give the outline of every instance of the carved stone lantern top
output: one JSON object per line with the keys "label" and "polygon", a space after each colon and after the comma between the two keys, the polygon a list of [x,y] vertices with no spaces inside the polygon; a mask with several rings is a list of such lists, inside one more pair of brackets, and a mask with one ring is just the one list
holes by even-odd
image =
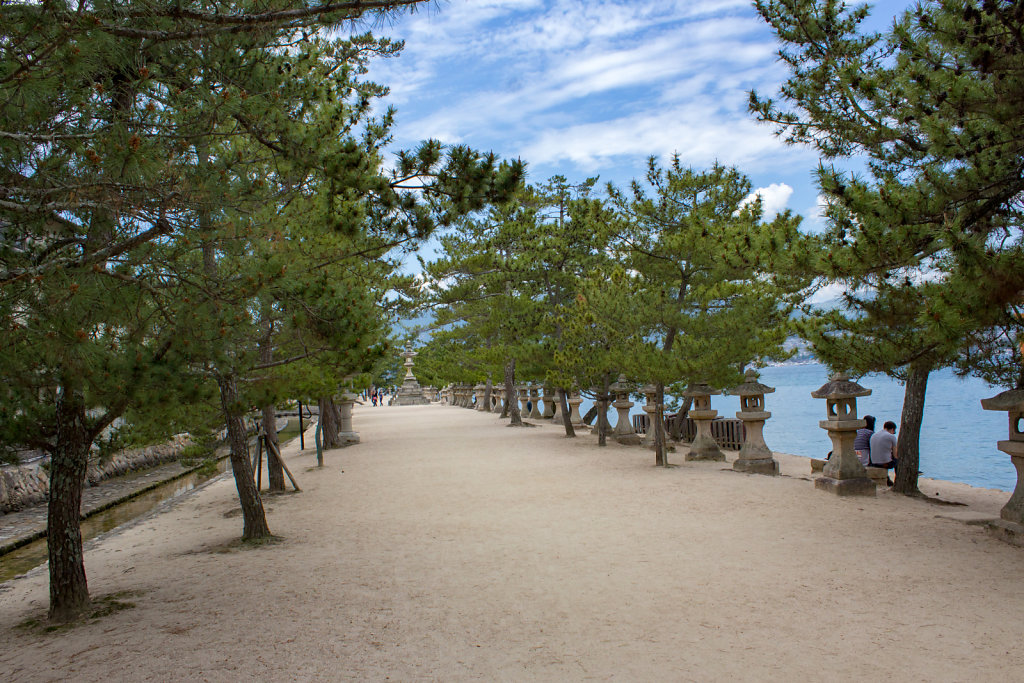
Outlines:
{"label": "carved stone lantern top", "polygon": [[693,402],[691,410],[691,414],[695,419],[706,414],[712,417],[717,416],[717,411],[711,411],[711,396],[721,394],[721,391],[712,387],[705,382],[700,382],[696,383],[691,383],[681,395],[692,398]]}
{"label": "carved stone lantern top", "polygon": [[[830,381],[810,394],[814,398],[825,399],[829,422],[857,421],[856,398],[870,395],[872,390],[865,388],[853,381],[844,372],[833,375]],[[842,429],[847,429],[846,425],[836,425]]]}
{"label": "carved stone lantern top", "polygon": [[1009,440],[1013,442],[1024,442],[1024,390],[1009,390],[1000,393],[994,397],[980,400],[982,407],[987,410],[1002,411],[1007,411],[1009,415]]}
{"label": "carved stone lantern top", "polygon": [[749,369],[745,371],[744,382],[736,387],[729,390],[729,394],[739,396],[744,396],[761,395],[776,392],[775,388],[758,382],[758,374],[754,369]]}
{"label": "carved stone lantern top", "polygon": [[609,386],[610,391],[617,395],[628,394],[631,388],[627,382],[624,374],[620,374],[615,382]]}
{"label": "carved stone lantern top", "polygon": [[712,387],[705,382],[690,383],[686,390],[681,394],[684,396],[694,398],[721,394],[721,391]]}
{"label": "carved stone lantern top", "polygon": [[831,377],[830,381],[811,394],[812,398],[838,399],[855,398],[870,395],[873,391],[865,388],[853,381],[844,373],[836,373]]}
{"label": "carved stone lantern top", "polygon": [[657,392],[657,387],[654,383],[649,383],[642,386],[640,390],[645,396],[649,402],[653,403],[655,399]]}
{"label": "carved stone lantern top", "polygon": [[727,393],[740,397],[741,413],[761,413],[764,409],[764,394],[775,392],[775,388],[757,382],[758,374],[752,369],[748,369],[745,373],[745,381]]}

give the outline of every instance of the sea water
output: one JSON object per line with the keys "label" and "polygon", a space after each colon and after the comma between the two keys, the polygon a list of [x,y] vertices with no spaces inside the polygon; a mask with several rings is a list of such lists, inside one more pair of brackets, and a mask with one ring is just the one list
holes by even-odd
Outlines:
{"label": "sea water", "polygon": [[[1008,455],[997,450],[996,441],[1008,438],[1007,413],[982,410],[980,400],[1003,391],[975,378],[958,378],[949,368],[931,373],[928,382],[920,441],[920,469],[925,477],[964,483],[974,486],[1012,491],[1016,483],[1016,474]],[[810,393],[828,381],[829,371],[821,364],[794,364],[762,368],[759,381],[777,389],[765,397],[766,408],[772,415],[764,427],[765,442],[774,451],[823,459],[832,448],[831,441],[818,423],[826,417],[824,400],[811,398]],[[873,374],[856,379],[860,385],[872,390],[872,395],[857,400],[858,416],[869,414],[877,417],[876,430],[888,419],[900,425],[904,388],[898,381],[881,374]],[[722,417],[733,418],[739,409],[739,398],[734,396],[712,396],[712,407]],[[641,402],[637,401],[630,414],[641,414]],[[588,400],[581,407],[581,415],[593,404]],[[614,423],[614,411],[609,411],[609,420]]]}

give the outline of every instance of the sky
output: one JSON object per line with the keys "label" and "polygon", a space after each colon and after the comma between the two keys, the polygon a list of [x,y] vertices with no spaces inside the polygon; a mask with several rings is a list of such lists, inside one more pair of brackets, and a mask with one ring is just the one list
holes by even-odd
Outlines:
{"label": "sky", "polygon": [[[373,62],[369,78],[392,89],[386,101],[397,110],[394,149],[410,148],[428,137],[526,161],[530,183],[540,183],[558,173],[574,183],[595,175],[620,187],[643,175],[650,155],[664,160],[678,153],[684,164],[701,170],[717,162],[736,167],[750,178],[769,215],[787,208],[804,217],[806,230],[821,229],[818,195],[812,175],[819,161],[810,149],[784,145],[770,126],[757,123],[747,111],[748,91],[773,96],[788,73],[777,57],[778,41],[747,0],[442,0],[376,28],[375,33],[406,41],[400,57]],[[873,5],[872,28],[885,28],[909,0],[884,0]]]}

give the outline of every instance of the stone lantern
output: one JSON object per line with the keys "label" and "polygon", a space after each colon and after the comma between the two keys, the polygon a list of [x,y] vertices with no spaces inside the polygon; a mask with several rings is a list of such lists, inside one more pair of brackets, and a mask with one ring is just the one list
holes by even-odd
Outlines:
{"label": "stone lantern", "polygon": [[415,377],[412,369],[414,364],[413,360],[418,354],[412,350],[412,342],[406,342],[405,351],[400,355],[406,359],[404,363],[406,370],[406,374],[401,387],[399,389],[398,394],[393,403],[400,406],[417,405],[424,405],[429,404],[428,400],[424,398],[422,389]]}
{"label": "stone lantern", "polygon": [[728,392],[739,397],[741,404],[741,410],[735,414],[744,424],[744,440],[737,459],[733,464],[733,470],[774,476],[779,474],[779,463],[774,460],[772,451],[766,446],[763,437],[764,422],[772,415],[764,410],[765,406],[764,394],[775,392],[775,388],[757,382],[758,374],[752,369],[748,369],[745,374],[745,382]]}
{"label": "stone lantern", "polygon": [[711,422],[717,415],[717,411],[711,409],[711,396],[720,394],[721,392],[702,382],[691,385],[683,392],[683,396],[692,398],[692,406],[688,414],[695,422],[697,431],[689,450],[685,457],[685,461],[714,461],[721,462],[726,460],[725,456],[712,434],[711,427]]}
{"label": "stone lantern", "polygon": [[641,442],[641,445],[654,448],[655,444],[655,438],[657,389],[656,385],[648,383],[641,388],[641,392],[645,395],[646,402],[642,409],[647,417],[647,430]]}
{"label": "stone lantern", "polygon": [[1009,438],[998,442],[997,446],[999,450],[1009,455],[1017,473],[1017,481],[1012,495],[1000,513],[1001,519],[990,523],[988,527],[991,533],[1004,541],[1020,546],[1024,546],[1024,491],[1021,484],[1024,465],[1024,390],[1010,390],[1001,393],[994,397],[981,400],[982,407],[987,410],[1007,411],[1009,419]]}
{"label": "stone lantern", "polygon": [[549,386],[545,385],[543,388],[543,402],[542,419],[553,419],[557,409],[557,400],[556,391]]}
{"label": "stone lantern", "polygon": [[528,417],[531,419],[542,419],[543,414],[540,408],[540,387],[534,384],[529,387],[530,404],[530,408]]}
{"label": "stone lantern", "polygon": [[579,407],[583,401],[580,392],[577,390],[573,390],[567,400],[570,411],[569,420],[570,418],[570,424],[575,427],[581,427],[584,423],[579,411]]}
{"label": "stone lantern", "polygon": [[637,445],[641,442],[641,438],[633,428],[629,413],[631,407],[636,404],[629,400],[630,387],[624,375],[620,374],[616,382],[611,385],[610,390],[616,395],[616,399],[611,405],[617,410],[617,422],[611,434],[617,442],[626,445]]}
{"label": "stone lantern", "polygon": [[352,419],[353,406],[357,396],[346,388],[341,395],[339,403],[339,416],[340,414],[338,436],[340,445],[345,446],[361,442],[359,434],[353,430]]}
{"label": "stone lantern", "polygon": [[820,427],[827,430],[833,445],[831,457],[824,467],[823,476],[815,480],[815,487],[842,496],[875,496],[875,484],[867,475],[867,471],[856,456],[854,445],[857,430],[865,426],[864,420],[857,418],[856,398],[871,395],[871,391],[850,380],[847,375],[840,373],[833,376],[832,380],[811,394],[812,398],[826,399],[827,419],[819,422]]}
{"label": "stone lantern", "polygon": [[[554,390],[552,403],[553,407],[552,423],[558,425],[564,425],[564,421],[565,415],[563,414],[561,406],[560,395],[563,390],[559,388]],[[546,399],[545,404],[549,403]]]}
{"label": "stone lantern", "polygon": [[522,418],[528,418],[529,389],[527,385],[519,385],[516,389],[518,392],[520,408],[520,413]]}
{"label": "stone lantern", "polygon": [[476,401],[475,406],[476,410],[481,411],[485,411],[484,398],[486,387],[483,383],[475,385],[474,389]]}

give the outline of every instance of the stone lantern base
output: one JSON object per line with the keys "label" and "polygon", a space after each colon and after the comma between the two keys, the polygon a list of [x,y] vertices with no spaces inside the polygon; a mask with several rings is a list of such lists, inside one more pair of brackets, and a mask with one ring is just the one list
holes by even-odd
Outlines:
{"label": "stone lantern base", "polygon": [[740,472],[776,476],[780,474],[779,463],[771,457],[767,458],[757,458],[737,459],[733,464],[733,470]]}
{"label": "stone lantern base", "polygon": [[1000,519],[992,521],[986,525],[986,529],[991,536],[1009,544],[1024,548],[1024,525]]}
{"label": "stone lantern base", "polygon": [[835,479],[828,477],[819,477],[814,483],[816,489],[832,493],[839,496],[876,496],[876,487],[874,482],[868,477],[859,478]]}
{"label": "stone lantern base", "polygon": [[631,433],[629,434],[612,434],[613,438],[619,443],[625,445],[640,445],[642,441],[642,436],[635,433]]}

